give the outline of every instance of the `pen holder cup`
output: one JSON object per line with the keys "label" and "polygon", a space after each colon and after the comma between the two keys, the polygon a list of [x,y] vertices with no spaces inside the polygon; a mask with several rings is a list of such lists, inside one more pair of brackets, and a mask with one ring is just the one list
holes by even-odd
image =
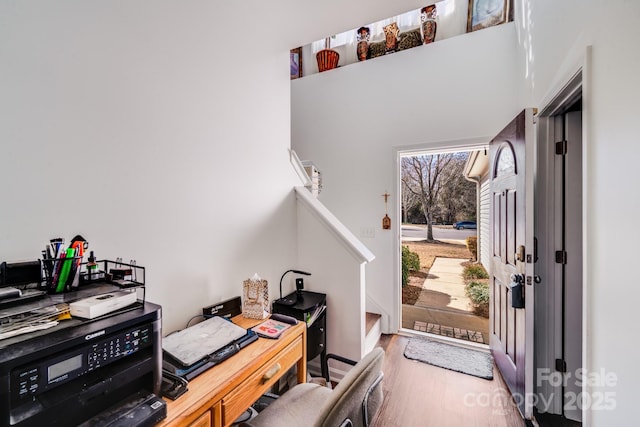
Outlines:
{"label": "pen holder cup", "polygon": [[42,263],[44,275],[44,281],[47,292],[53,294],[67,292],[78,286],[79,282],[80,271],[82,260],[81,256],[69,257],[51,259],[43,259]]}

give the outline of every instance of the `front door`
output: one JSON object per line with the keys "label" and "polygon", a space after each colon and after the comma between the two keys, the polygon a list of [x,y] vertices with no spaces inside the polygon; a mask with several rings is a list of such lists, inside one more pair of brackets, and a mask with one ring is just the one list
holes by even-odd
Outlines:
{"label": "front door", "polygon": [[532,418],[533,364],[533,264],[534,260],[533,217],[533,161],[534,157],[533,110],[528,108],[522,112],[501,132],[490,143],[491,245],[490,294],[490,346],[497,365],[523,417]]}

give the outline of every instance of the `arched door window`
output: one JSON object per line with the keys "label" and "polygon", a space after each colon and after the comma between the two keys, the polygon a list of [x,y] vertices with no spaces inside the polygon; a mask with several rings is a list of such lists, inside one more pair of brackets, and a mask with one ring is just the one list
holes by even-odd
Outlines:
{"label": "arched door window", "polygon": [[510,142],[505,141],[501,145],[497,154],[494,166],[494,178],[498,178],[517,174],[515,159],[515,154],[512,146]]}

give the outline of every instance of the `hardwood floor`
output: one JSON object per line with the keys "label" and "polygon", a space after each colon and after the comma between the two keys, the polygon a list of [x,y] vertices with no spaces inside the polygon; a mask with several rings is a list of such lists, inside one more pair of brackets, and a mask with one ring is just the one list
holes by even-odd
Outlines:
{"label": "hardwood floor", "polygon": [[524,427],[525,423],[512,401],[505,384],[494,366],[494,379],[491,381],[455,372],[405,358],[403,354],[409,337],[405,335],[383,335],[378,344],[385,351],[383,391],[384,399],[382,406],[372,423],[372,427],[431,427],[472,427]]}

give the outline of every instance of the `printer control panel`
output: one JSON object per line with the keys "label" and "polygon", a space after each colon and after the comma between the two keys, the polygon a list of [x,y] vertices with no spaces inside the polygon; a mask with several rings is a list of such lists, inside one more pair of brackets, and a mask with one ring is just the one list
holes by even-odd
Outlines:
{"label": "printer control panel", "polygon": [[98,368],[118,359],[125,356],[129,355],[150,344],[150,329],[148,327],[135,329],[100,342],[93,345],[87,354],[87,365],[88,371]]}
{"label": "printer control panel", "polygon": [[100,332],[84,338],[88,341],[76,349],[54,357],[48,357],[25,367],[20,367],[13,370],[11,377],[11,387],[13,401],[19,401],[42,393],[134,353],[152,344],[152,328],[150,324],[140,327],[134,328],[119,332],[96,342],[91,341],[100,336]]}

